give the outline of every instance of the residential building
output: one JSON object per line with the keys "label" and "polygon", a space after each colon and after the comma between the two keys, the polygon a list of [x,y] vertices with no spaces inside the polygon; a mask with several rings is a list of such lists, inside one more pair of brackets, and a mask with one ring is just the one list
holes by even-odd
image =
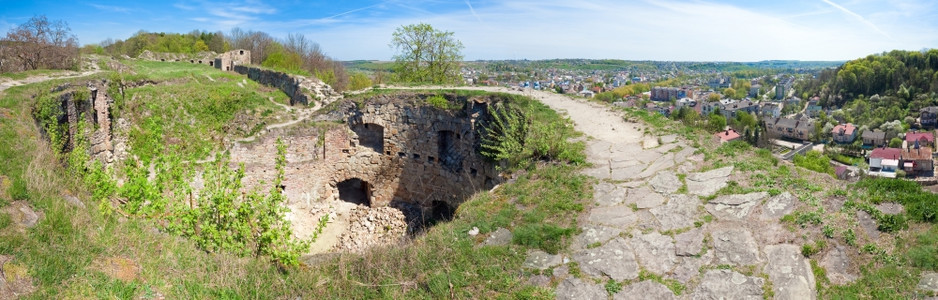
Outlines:
{"label": "residential building", "polygon": [[806,110],[806,112],[809,116],[813,117],[817,117],[823,109],[819,104],[820,100],[819,101],[819,97],[814,97],[809,100]]}
{"label": "residential building", "polygon": [[869,168],[868,172],[870,175],[884,177],[895,178],[896,176],[895,172],[898,170],[902,152],[902,150],[898,148],[889,148],[882,147],[878,148],[875,148],[870,155],[869,160]]}
{"label": "residential building", "polygon": [[857,130],[856,126],[850,123],[841,124],[834,127],[831,132],[834,142],[839,143],[852,143],[856,138],[857,134]]}
{"label": "residential building", "polygon": [[715,140],[719,141],[720,144],[733,141],[736,140],[740,140],[741,136],[736,130],[732,129],[729,129],[722,131],[714,134]]}
{"label": "residential building", "polygon": [[902,162],[902,168],[908,175],[925,176],[933,176],[934,172],[934,167],[932,155],[932,148],[928,147],[908,147],[903,149],[901,154]]}
{"label": "residential building", "polygon": [[682,89],[671,87],[653,87],[651,91],[650,100],[655,101],[669,101],[672,99],[679,99],[687,97],[687,91]]}
{"label": "residential building", "polygon": [[759,105],[752,101],[748,99],[740,101],[733,101],[733,102],[721,105],[721,111],[725,118],[729,120],[736,117],[737,112],[743,111],[753,115],[757,115],[759,110]]}
{"label": "residential building", "polygon": [[775,118],[767,117],[763,119],[766,127],[766,132],[770,138],[785,138],[795,140],[804,141],[809,140],[814,129],[814,121],[806,118],[785,118],[781,117]]}
{"label": "residential building", "polygon": [[684,97],[686,98],[682,98],[677,101],[676,100],[676,105],[678,108],[683,107],[690,107],[692,108],[697,106],[697,101],[690,98]]}
{"label": "residential building", "polygon": [[782,107],[780,103],[763,103],[761,109],[760,107],[761,114],[762,116],[766,116],[776,118],[780,116],[781,111],[781,107]]}
{"label": "residential building", "polygon": [[906,133],[905,137],[906,147],[927,147],[931,148],[935,146],[935,138],[934,133],[929,131],[917,132],[914,131]]}
{"label": "residential building", "polygon": [[752,85],[749,92],[749,97],[756,98],[758,95],[762,87],[760,84],[754,84],[756,85]]}
{"label": "residential building", "polygon": [[938,124],[938,106],[931,106],[929,107],[925,107],[920,110],[920,118],[919,122],[923,128],[936,128]]}
{"label": "residential building", "polygon": [[886,145],[885,132],[875,129],[877,130],[869,130],[865,131],[860,135],[863,141],[863,145],[867,147],[881,147]]}

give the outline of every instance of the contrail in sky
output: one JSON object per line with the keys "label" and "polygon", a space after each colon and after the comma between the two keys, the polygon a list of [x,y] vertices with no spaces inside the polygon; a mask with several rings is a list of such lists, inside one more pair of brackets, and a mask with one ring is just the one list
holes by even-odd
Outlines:
{"label": "contrail in sky", "polygon": [[860,21],[871,27],[873,29],[888,38],[892,37],[874,24],[862,16],[844,7],[829,0],[822,0],[822,1],[843,12],[856,18]]}
{"label": "contrail in sky", "polygon": [[470,2],[467,0],[465,2],[469,8],[470,11],[473,16],[481,23],[482,23],[481,19],[476,13]]}

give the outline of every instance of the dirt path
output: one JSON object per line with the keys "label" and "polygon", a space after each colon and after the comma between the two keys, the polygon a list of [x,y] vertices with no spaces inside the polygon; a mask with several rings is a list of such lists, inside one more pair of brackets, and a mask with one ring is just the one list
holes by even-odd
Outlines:
{"label": "dirt path", "polygon": [[[64,79],[82,77],[91,75],[100,72],[100,70],[96,69],[82,72],[71,72],[56,74],[48,75],[44,75],[29,77],[24,79],[16,80],[8,80],[0,82],[0,92],[12,87],[41,82],[57,79]],[[65,76],[54,76],[57,75],[64,75]]]}

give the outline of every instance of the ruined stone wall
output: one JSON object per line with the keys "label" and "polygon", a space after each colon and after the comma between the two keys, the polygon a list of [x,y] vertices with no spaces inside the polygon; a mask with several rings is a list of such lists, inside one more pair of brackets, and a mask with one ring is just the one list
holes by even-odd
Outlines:
{"label": "ruined stone wall", "polygon": [[342,97],[328,85],[317,79],[296,75],[292,75],[277,71],[242,65],[237,65],[232,68],[236,72],[245,75],[250,79],[261,84],[274,87],[284,92],[290,99],[291,105],[301,104],[309,106],[324,105],[328,104]]}
{"label": "ruined stone wall", "polygon": [[261,84],[274,87],[284,92],[290,99],[290,104],[294,105],[298,104],[307,105],[315,100],[302,91],[299,80],[290,75],[282,72],[241,65],[243,66],[234,66],[234,71],[241,74],[245,75],[250,79]]}
{"label": "ruined stone wall", "polygon": [[[284,193],[291,203],[339,199],[338,184],[349,179],[359,179],[367,183],[370,189],[368,202],[374,207],[390,206],[395,202],[411,203],[427,211],[443,202],[452,210],[475,192],[490,188],[499,181],[495,168],[475,151],[480,143],[478,121],[488,116],[477,113],[466,113],[479,108],[468,107],[464,110],[444,111],[431,107],[388,101],[384,103],[368,102],[360,108],[353,104],[345,106],[345,124],[336,124],[332,129],[304,128],[278,129],[261,140],[248,144],[237,144],[231,149],[232,161],[245,163],[245,184],[250,186],[262,180],[270,183],[275,175],[273,164],[276,157],[275,141],[278,135],[287,146]],[[366,140],[381,140],[380,146],[373,143],[361,143]]]}
{"label": "ruined stone wall", "polygon": [[[65,119],[58,122],[67,122],[68,130],[67,142],[65,151],[72,151],[79,142],[78,138],[87,138],[89,142],[89,154],[92,158],[106,164],[115,162],[115,140],[112,134],[113,122],[110,109],[113,101],[106,92],[106,82],[90,81],[83,87],[75,87],[69,84],[57,87],[52,92],[64,91],[58,98],[64,111]],[[90,126],[86,126],[84,132],[78,132],[79,128],[78,124],[83,116]],[[77,97],[76,93],[85,93],[77,89],[87,88],[89,97]]]}

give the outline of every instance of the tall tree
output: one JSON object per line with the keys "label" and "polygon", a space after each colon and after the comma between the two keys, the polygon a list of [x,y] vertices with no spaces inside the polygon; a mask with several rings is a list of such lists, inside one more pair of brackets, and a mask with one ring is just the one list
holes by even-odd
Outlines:
{"label": "tall tree", "polygon": [[10,55],[21,64],[21,70],[30,70],[42,68],[59,69],[75,68],[78,63],[78,39],[71,31],[67,23],[61,20],[51,21],[43,15],[33,17],[24,23],[10,30],[7,34],[4,42],[8,43]]}
{"label": "tall tree", "polygon": [[455,39],[453,32],[435,30],[430,24],[421,23],[401,26],[393,33],[390,47],[395,48],[399,53],[393,57],[396,61],[395,70],[400,80],[411,82],[451,83],[459,81],[458,72],[463,57],[461,51],[464,47],[460,41]]}

